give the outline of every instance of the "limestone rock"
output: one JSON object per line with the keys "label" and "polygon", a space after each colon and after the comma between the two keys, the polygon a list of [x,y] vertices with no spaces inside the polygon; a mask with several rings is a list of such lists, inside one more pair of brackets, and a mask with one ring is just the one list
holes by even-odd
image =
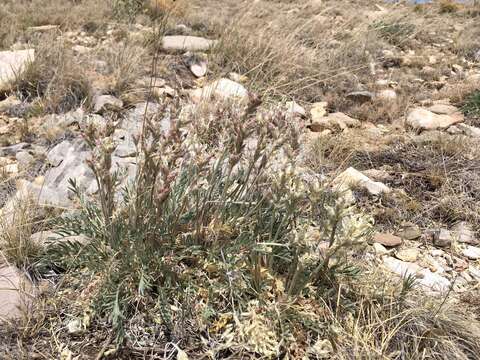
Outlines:
{"label": "limestone rock", "polygon": [[326,102],[319,102],[312,104],[312,106],[310,112],[312,119],[313,122],[317,121],[321,119],[327,115],[327,111],[328,103]]}
{"label": "limestone rock", "polygon": [[[61,208],[65,209],[72,208],[72,203],[64,193],[60,193],[56,188],[46,185],[42,185],[30,182],[26,180],[18,180],[17,183],[17,192],[15,196],[18,200],[28,196],[32,197],[40,207],[48,207]],[[12,198],[11,202],[11,206],[15,206],[15,202]],[[9,204],[8,202],[3,209],[5,209]]]}
{"label": "limestone rock", "polygon": [[216,44],[216,41],[207,39],[201,37],[178,35],[173,35],[171,36],[164,36],[162,40],[162,49],[169,51],[207,51]]}
{"label": "limestone rock", "polygon": [[392,190],[387,186],[380,182],[376,182],[372,180],[354,168],[350,167],[342,173],[335,178],[332,182],[336,190],[341,192],[346,190],[350,190],[356,187],[362,188],[366,190],[373,195],[378,195],[382,193],[388,193]]}
{"label": "limestone rock", "polygon": [[375,251],[376,255],[380,256],[385,255],[389,253],[389,249],[388,251],[382,244],[376,242],[372,245]]}
{"label": "limestone rock", "polygon": [[4,113],[11,111],[11,109],[22,104],[22,102],[14,96],[10,96],[5,99],[0,101],[0,113]]}
{"label": "limestone rock", "polygon": [[189,68],[192,73],[195,77],[200,78],[205,76],[207,72],[207,57],[203,54],[194,54],[187,52],[184,56],[184,60],[186,64]]}
{"label": "limestone rock", "polygon": [[11,82],[15,79],[17,75],[22,73],[30,62],[34,61],[34,57],[35,53],[34,49],[26,49],[28,50],[5,51],[0,51],[0,91],[7,90]]}
{"label": "limestone rock", "polygon": [[465,222],[460,222],[456,224],[451,229],[456,241],[463,243],[474,245],[479,243],[479,241],[476,237],[472,227],[471,225]]}
{"label": "limestone rock", "polygon": [[425,269],[414,263],[407,262],[399,260],[389,256],[386,256],[383,263],[388,269],[398,275],[403,277],[410,276],[415,276],[419,284],[428,289],[435,291],[443,292],[448,290],[450,286],[450,281],[437,273],[433,273],[429,270]]}
{"label": "limestone rock", "polygon": [[83,140],[79,139],[72,141],[66,140],[57,145],[47,153],[47,159],[53,167],[45,173],[45,185],[50,188],[55,188],[61,196],[68,197],[70,184],[68,179],[74,179],[80,187],[85,190],[88,194],[92,194],[97,191],[97,186],[94,175],[91,169],[86,165],[85,160],[90,156],[88,148]]}
{"label": "limestone rock", "polygon": [[26,277],[21,274],[19,270],[12,266],[7,266],[0,264],[0,322],[4,320],[12,320],[21,317],[22,313],[27,310],[32,299],[33,295],[33,287],[30,281]]}
{"label": "limestone rock", "polygon": [[294,116],[306,117],[306,113],[305,109],[294,101],[291,101],[286,103],[286,108],[288,113]]}
{"label": "limestone rock", "polygon": [[403,261],[409,262],[413,262],[417,261],[419,253],[417,249],[413,248],[410,248],[406,249],[402,249],[398,251],[395,255],[397,258]]}
{"label": "limestone rock", "polygon": [[394,247],[398,246],[402,244],[402,239],[394,235],[386,233],[376,233],[373,238],[373,241],[387,247]]}
{"label": "limestone rock", "polygon": [[476,260],[480,259],[480,248],[478,247],[468,245],[462,252],[462,254],[471,260]]}
{"label": "limestone rock", "polygon": [[29,152],[25,151],[19,151],[15,156],[20,168],[23,170],[28,169],[28,168],[35,160],[35,159]]}
{"label": "limestone rock", "polygon": [[441,247],[448,247],[452,245],[453,239],[451,232],[445,229],[439,229],[434,232],[433,237],[433,241],[434,245]]}
{"label": "limestone rock", "polygon": [[16,155],[17,153],[18,152],[31,146],[27,143],[18,143],[18,144],[1,147],[0,148],[0,156],[12,155]]}
{"label": "limestone rock", "polygon": [[454,113],[449,115],[441,114],[437,114],[426,109],[420,108],[416,108],[411,110],[406,119],[406,124],[415,129],[427,130],[442,129],[447,128],[452,125],[463,121],[465,119],[461,113]]}
{"label": "limestone rock", "polygon": [[232,100],[247,101],[249,96],[248,97],[248,92],[243,85],[228,79],[224,78],[213,82],[203,88],[197,89],[190,92],[190,95],[193,100],[198,103],[204,100],[207,100],[213,97],[214,98],[222,100]]}
{"label": "limestone rock", "polygon": [[59,25],[43,25],[39,26],[36,26],[28,27],[26,31],[28,32],[26,33],[47,33],[59,31],[60,29]]}
{"label": "limestone rock", "polygon": [[314,132],[320,132],[326,129],[333,130],[339,129],[344,130],[350,127],[356,127],[360,126],[360,121],[356,119],[352,118],[345,114],[338,112],[337,113],[333,113],[323,117],[317,118],[312,118],[312,124],[309,125],[309,129]]}

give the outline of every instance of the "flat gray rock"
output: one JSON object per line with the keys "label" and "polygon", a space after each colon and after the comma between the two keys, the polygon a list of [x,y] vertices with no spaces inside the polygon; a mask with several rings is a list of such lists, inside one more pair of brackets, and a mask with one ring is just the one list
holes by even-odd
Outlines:
{"label": "flat gray rock", "polygon": [[63,196],[68,197],[69,189],[69,179],[75,179],[80,188],[84,190],[89,194],[94,194],[97,190],[97,186],[93,172],[87,165],[85,161],[90,155],[88,148],[83,140],[78,139],[73,141],[66,140],[56,146],[48,152],[47,159],[53,167],[46,172],[45,177],[45,187],[56,189]]}

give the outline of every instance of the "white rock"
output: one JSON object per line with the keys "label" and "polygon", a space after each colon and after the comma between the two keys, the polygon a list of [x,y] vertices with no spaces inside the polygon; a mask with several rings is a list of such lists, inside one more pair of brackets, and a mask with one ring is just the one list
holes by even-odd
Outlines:
{"label": "white rock", "polygon": [[24,199],[27,197],[32,197],[40,207],[50,207],[67,209],[73,207],[72,203],[63,193],[61,194],[56,188],[52,188],[46,185],[41,185],[24,180],[17,180],[17,192],[14,198],[9,201],[5,206],[4,209],[8,208],[8,206],[15,206],[15,205],[19,199]]}
{"label": "white rock", "polygon": [[456,241],[463,243],[474,245],[479,243],[480,242],[476,239],[475,232],[471,225],[465,222],[459,222],[452,227],[452,232]]}
{"label": "white rock", "polygon": [[228,78],[233,81],[240,83],[245,83],[247,80],[248,82],[248,77],[244,75],[239,74],[235,72],[231,72],[228,74]]}
{"label": "white rock", "polygon": [[354,168],[350,167],[342,173],[336,177],[333,181],[334,188],[338,191],[342,192],[356,187],[360,187],[366,189],[370,194],[374,195],[378,195],[382,193],[388,193],[392,190],[387,186],[380,182],[376,182],[372,180]]}
{"label": "white rock", "polygon": [[28,64],[34,61],[35,51],[34,49],[26,49],[28,50],[6,51],[0,51],[0,91],[7,90],[11,82],[15,80],[16,76],[20,75],[25,69]]}
{"label": "white rock", "polygon": [[41,26],[36,26],[28,27],[27,30],[28,33],[41,33],[54,32],[60,30],[59,25],[43,25]]}
{"label": "white rock", "polygon": [[398,251],[395,255],[397,258],[403,261],[409,262],[413,262],[417,261],[419,253],[417,249],[413,248],[408,248],[410,249],[402,249]]}
{"label": "white rock", "polygon": [[288,113],[294,116],[297,115],[302,117],[306,116],[306,112],[305,109],[294,101],[290,101],[286,103],[286,108]]}
{"label": "white rock", "polygon": [[460,123],[455,126],[462,132],[462,133],[468,136],[477,138],[480,137],[480,128],[476,127],[461,123]]}
{"label": "white rock", "polygon": [[418,283],[424,287],[429,289],[433,291],[438,291],[443,292],[448,290],[450,286],[450,281],[444,277],[436,273],[432,273],[429,269],[425,269],[414,263],[405,262],[394,258],[389,256],[385,256],[383,261],[384,265],[391,271],[398,275],[403,277],[408,276],[416,276]]}
{"label": "white rock", "polygon": [[463,121],[465,119],[461,113],[457,113],[449,115],[444,115],[436,114],[426,109],[420,108],[416,108],[411,110],[407,117],[406,122],[410,127],[417,129],[427,130],[442,129],[447,128],[452,125]]}
{"label": "white rock", "polygon": [[312,119],[313,122],[318,121],[327,115],[327,111],[328,103],[326,102],[319,102],[312,104],[312,106],[310,112]]}
{"label": "white rock", "polygon": [[164,36],[162,40],[162,47],[164,50],[175,51],[207,51],[216,44],[216,41],[207,39],[200,37],[190,36],[176,35],[171,36]]}
{"label": "white rock", "polygon": [[479,281],[480,281],[480,269],[477,268],[471,265],[469,267],[469,271],[472,276]]}
{"label": "white rock", "polygon": [[205,61],[201,61],[197,63],[195,63],[190,65],[190,71],[198,78],[204,77],[206,75],[207,69],[207,62]]}
{"label": "white rock", "polygon": [[389,249],[388,251],[382,244],[374,242],[372,245],[375,251],[376,255],[380,256],[385,255],[389,253]]}
{"label": "white rock", "polygon": [[81,319],[74,319],[70,321],[69,321],[67,325],[67,329],[69,334],[72,335],[79,335],[83,333],[86,330],[84,325]]}
{"label": "white rock", "polygon": [[228,79],[222,78],[200,89],[196,89],[190,92],[190,95],[193,100],[198,103],[203,100],[207,100],[213,97],[214,98],[225,100],[232,100],[247,101],[249,96],[248,92],[243,85]]}
{"label": "white rock", "polygon": [[62,242],[66,242],[68,241],[73,242],[77,242],[81,244],[87,244],[91,239],[84,235],[62,236],[52,231],[41,231],[35,233],[30,236],[30,240],[35,244],[40,245],[38,246],[43,246],[49,243]]}
{"label": "white rock", "polygon": [[384,100],[393,100],[397,98],[397,94],[394,90],[390,89],[384,89],[386,90],[382,90],[377,93],[377,97]]}
{"label": "white rock", "polygon": [[26,277],[21,274],[19,270],[12,266],[8,266],[0,265],[0,323],[4,320],[12,320],[20,317],[23,312],[27,310],[31,302],[33,295],[33,287],[30,281]]}
{"label": "white rock", "polygon": [[476,260],[480,259],[480,248],[478,247],[468,245],[462,252],[464,256],[471,260]]}
{"label": "white rock", "polygon": [[14,96],[10,96],[5,99],[0,101],[0,113],[5,112],[6,112],[14,107],[22,104],[23,103]]}

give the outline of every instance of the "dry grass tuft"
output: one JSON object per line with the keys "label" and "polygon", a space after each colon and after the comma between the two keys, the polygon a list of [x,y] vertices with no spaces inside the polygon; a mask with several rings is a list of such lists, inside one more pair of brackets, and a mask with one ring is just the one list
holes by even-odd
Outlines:
{"label": "dry grass tuft", "polygon": [[11,199],[7,205],[2,209],[0,216],[0,251],[10,264],[11,263],[21,269],[29,269],[38,254],[40,250],[38,244],[33,243],[30,238],[34,230],[35,219],[38,209],[31,197],[27,196],[19,196]]}
{"label": "dry grass tuft", "polygon": [[126,41],[111,45],[110,45],[100,50],[99,57],[107,63],[107,67],[104,73],[106,75],[108,83],[107,85],[108,91],[117,96],[121,96],[133,89],[135,81],[139,79],[145,70],[146,60],[146,50],[141,46],[130,41]]}
{"label": "dry grass tuft", "polygon": [[40,98],[39,102],[43,108],[45,112],[56,113],[62,113],[74,109],[83,104],[88,106],[91,96],[91,90],[90,83],[83,70],[79,65],[77,65],[70,50],[68,50],[61,40],[54,40],[49,38],[45,38],[36,49],[36,54],[35,59],[27,68],[23,73],[18,75],[13,86],[21,98],[30,101]]}

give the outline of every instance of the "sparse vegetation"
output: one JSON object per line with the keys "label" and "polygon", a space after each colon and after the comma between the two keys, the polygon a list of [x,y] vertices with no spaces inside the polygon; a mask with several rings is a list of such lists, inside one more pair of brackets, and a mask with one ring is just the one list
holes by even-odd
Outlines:
{"label": "sparse vegetation", "polygon": [[39,99],[44,112],[49,113],[61,113],[75,109],[83,104],[88,107],[91,96],[91,85],[83,70],[75,61],[71,52],[66,48],[64,42],[45,38],[36,49],[35,60],[30,64],[25,71],[18,75],[13,87],[22,99],[29,101]]}

